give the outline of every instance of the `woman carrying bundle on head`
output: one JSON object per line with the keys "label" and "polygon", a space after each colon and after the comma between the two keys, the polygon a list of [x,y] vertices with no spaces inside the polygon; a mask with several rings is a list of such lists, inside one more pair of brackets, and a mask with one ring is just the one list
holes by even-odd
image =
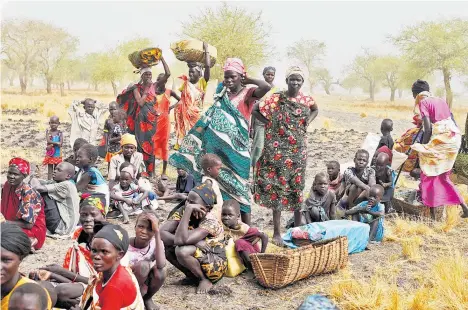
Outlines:
{"label": "woman carrying bundle on head", "polygon": [[449,178],[459,150],[461,145],[461,133],[454,121],[448,104],[443,99],[434,97],[429,91],[429,85],[426,81],[418,80],[412,86],[413,97],[415,98],[415,113],[418,108],[423,123],[424,133],[421,143],[415,143],[411,148],[418,152],[419,164],[421,169],[420,180],[420,188],[422,203],[426,206],[430,208],[432,218],[435,219],[435,207],[451,205],[461,205],[463,212],[462,217],[468,218],[468,208],[463,198]]}
{"label": "woman carrying bundle on head", "polygon": [[181,91],[181,98],[174,111],[176,137],[177,141],[174,148],[178,150],[183,139],[189,130],[193,127],[200,117],[203,110],[204,97],[206,92],[207,85],[210,78],[210,56],[208,50],[208,44],[204,42],[203,47],[205,58],[205,63],[203,64],[199,62],[186,62],[189,68],[188,77],[184,74],[179,78],[183,80],[182,86],[178,89]]}
{"label": "woman carrying bundle on head", "polygon": [[[137,151],[142,153],[147,171],[150,176],[153,176],[155,160],[155,144],[157,124],[159,113],[156,108],[157,101],[156,94],[157,83],[161,83],[167,81],[167,74],[160,80],[156,83],[152,83],[152,72],[149,67],[139,68],[138,72],[141,76],[141,81],[125,90],[118,96],[116,100],[120,108],[127,112],[127,120],[128,132],[135,135],[137,143]],[[167,73],[168,72],[167,65],[162,55],[160,59]]]}

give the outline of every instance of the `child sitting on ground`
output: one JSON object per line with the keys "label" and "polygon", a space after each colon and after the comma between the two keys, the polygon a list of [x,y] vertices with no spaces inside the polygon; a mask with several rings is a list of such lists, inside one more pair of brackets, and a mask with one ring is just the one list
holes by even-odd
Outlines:
{"label": "child sitting on ground", "polygon": [[119,183],[114,186],[110,194],[111,199],[111,205],[120,211],[123,217],[123,224],[129,224],[129,215],[138,214],[142,212],[142,208],[151,204],[148,198],[148,191],[142,190],[135,183],[133,178],[134,172],[133,168],[129,166],[130,167],[122,168]]}
{"label": "child sitting on ground", "polygon": [[53,181],[44,181],[33,178],[30,182],[32,187],[42,194],[45,204],[44,208],[46,219],[46,226],[49,233],[61,235],[70,235],[75,228],[79,219],[79,199],[76,187],[72,180],[74,176],[74,166],[67,162],[63,162],[57,165],[53,173]]}
{"label": "child sitting on ground", "polygon": [[371,186],[367,199],[351,209],[345,212],[346,215],[351,215],[353,220],[358,221],[364,223],[368,223],[370,226],[369,241],[375,241],[380,242],[383,238],[384,232],[383,221],[383,217],[385,214],[385,209],[384,205],[380,203],[383,196],[384,190],[382,186],[378,184]]}
{"label": "child sitting on ground", "polygon": [[64,160],[64,161],[69,163],[73,165],[76,173],[79,171],[79,167],[77,167],[76,163],[77,153],[80,148],[84,145],[88,143],[85,139],[81,138],[77,138],[79,139],[76,139],[73,145],[73,153],[68,157]]}
{"label": "child sitting on ground", "polygon": [[[235,243],[235,249],[246,268],[252,270],[252,267],[249,255],[255,253],[264,253],[266,250],[268,242],[268,236],[264,233],[253,227],[251,227],[240,220],[240,204],[235,200],[232,199],[224,201],[222,209],[222,222],[224,226],[225,236],[225,240],[227,241],[232,238]],[[261,250],[258,244],[261,239]]]}
{"label": "child sitting on ground", "polygon": [[367,166],[369,162],[369,152],[363,149],[361,149],[356,152],[354,160],[355,167],[347,168],[343,174],[342,185],[344,189],[344,193],[338,205],[339,208],[350,209],[362,201],[367,197],[370,187],[376,184],[374,169]]}
{"label": "child sitting on ground", "polygon": [[340,172],[340,166],[339,162],[335,161],[331,161],[327,163],[327,170],[329,182],[328,188],[333,191],[334,191],[336,196],[337,200],[341,198],[343,190],[342,185],[342,180],[343,176]]}
{"label": "child sitting on ground", "polygon": [[186,171],[182,169],[178,168],[177,171],[178,175],[176,183],[175,192],[175,193],[165,196],[158,198],[161,200],[184,200],[186,199],[188,194],[196,185],[193,175],[190,174]]}
{"label": "child sitting on ground", "polygon": [[63,141],[63,137],[62,132],[57,128],[60,124],[59,118],[56,116],[51,116],[49,123],[50,129],[46,129],[46,141],[47,139],[46,155],[43,161],[43,165],[48,165],[48,180],[51,180],[53,172],[56,166],[57,165],[62,162],[62,154],[61,149]]}
{"label": "child sitting on ground", "polygon": [[217,155],[208,153],[204,155],[201,160],[201,166],[203,170],[204,174],[202,177],[202,183],[210,183],[211,187],[215,193],[216,197],[216,203],[214,204],[213,211],[218,217],[219,221],[221,221],[221,212],[223,204],[223,197],[220,189],[217,180],[222,164],[221,159]]}
{"label": "child sitting on ground", "polygon": [[77,165],[80,169],[74,179],[78,192],[81,193],[86,192],[92,195],[100,195],[105,199],[106,203],[105,213],[107,214],[110,200],[109,197],[109,189],[107,184],[101,173],[94,165],[98,156],[98,150],[96,146],[89,144],[85,144],[77,151]]}
{"label": "child sitting on ground", "polygon": [[51,299],[47,290],[40,285],[34,282],[30,282],[21,285],[14,289],[11,294],[8,305],[7,309],[12,310],[51,310],[52,308]]}
{"label": "child sitting on ground", "polygon": [[396,175],[395,171],[389,166],[389,156],[385,153],[379,153],[376,159],[375,165],[374,169],[376,174],[376,183],[380,185],[384,188],[384,192],[383,196],[381,200],[385,207],[385,213],[390,213],[395,212],[392,206],[392,200],[394,193],[394,187],[395,183]]}
{"label": "child sitting on ground", "polygon": [[159,226],[159,222],[156,215],[151,211],[145,211],[137,216],[135,227],[135,237],[131,238],[127,253],[129,260],[130,266],[140,286],[140,292],[144,301],[146,309],[156,309],[157,307],[151,299],[162,286],[165,279],[165,274],[164,270],[166,259],[164,249],[164,245],[160,237]]}

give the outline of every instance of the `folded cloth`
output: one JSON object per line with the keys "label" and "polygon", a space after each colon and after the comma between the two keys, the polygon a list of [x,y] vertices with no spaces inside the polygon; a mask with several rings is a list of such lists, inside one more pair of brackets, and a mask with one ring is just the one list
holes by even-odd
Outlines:
{"label": "folded cloth", "polygon": [[[321,234],[323,236],[322,240],[327,240],[342,236],[346,236],[348,240],[348,253],[351,254],[362,252],[367,246],[369,238],[370,225],[350,220],[334,220],[330,221],[313,223],[298,227],[304,232],[305,230],[311,236],[317,236],[317,234]],[[297,248],[293,241],[293,231],[296,227],[288,230],[282,237],[284,244],[291,248]]]}
{"label": "folded cloth", "polygon": [[333,304],[333,302],[324,296],[317,294],[309,296],[308,296],[298,309],[299,310],[314,310],[318,309],[323,310],[338,310],[339,308]]}

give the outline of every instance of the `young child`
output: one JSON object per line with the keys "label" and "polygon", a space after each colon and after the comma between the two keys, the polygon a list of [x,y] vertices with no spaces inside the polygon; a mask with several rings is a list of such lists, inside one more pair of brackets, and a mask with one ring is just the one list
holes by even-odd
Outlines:
{"label": "young child", "polygon": [[45,157],[43,161],[43,165],[48,165],[48,180],[52,180],[52,176],[55,166],[62,162],[62,156],[61,149],[63,141],[63,137],[62,132],[57,128],[60,124],[59,118],[56,116],[51,116],[49,123],[50,128],[46,130],[46,138],[47,144]]}
{"label": "young child", "polygon": [[107,154],[108,148],[108,133],[110,132],[111,126],[113,122],[113,118],[114,114],[117,109],[117,104],[115,101],[111,101],[113,102],[110,102],[108,107],[109,115],[104,124],[103,135],[100,143],[98,147],[100,157],[105,158]]}
{"label": "young child", "polygon": [[381,124],[381,129],[382,136],[376,149],[378,149],[382,147],[383,146],[387,146],[392,151],[394,143],[390,133],[393,131],[393,121],[390,119],[384,119]]}
{"label": "young child", "polygon": [[105,161],[108,162],[108,171],[110,166],[110,161],[113,156],[121,152],[121,136],[127,132],[126,122],[125,117],[126,119],[126,113],[120,109],[113,112],[112,122],[109,126],[109,129],[107,133],[107,151]]}
{"label": "young child", "polygon": [[331,161],[326,164],[329,182],[328,188],[333,191],[335,192],[336,198],[338,201],[340,199],[343,193],[342,182],[343,175],[340,172],[340,166],[339,162],[335,161]]}
{"label": "young child", "polygon": [[[72,125],[70,135],[70,145],[72,146],[77,138],[83,138],[89,143],[93,145],[96,144],[99,121],[106,108],[96,107],[96,100],[87,97],[84,101],[74,101],[70,107],[68,112],[71,118]],[[81,109],[79,105],[83,105],[84,109],[84,113]]]}
{"label": "young child", "polygon": [[73,152],[70,156],[65,159],[64,161],[69,163],[73,165],[75,168],[75,172],[76,174],[79,170],[79,169],[76,165],[77,152],[83,145],[87,144],[87,141],[86,140],[82,138],[79,138],[74,141],[73,148],[72,147]]}
{"label": "young child", "polygon": [[165,196],[158,198],[161,200],[185,200],[188,194],[196,185],[193,175],[190,174],[186,171],[182,169],[178,168],[177,171],[178,175],[176,183],[175,192],[175,193]]}
{"label": "young child", "polygon": [[70,235],[75,228],[79,220],[79,199],[76,187],[72,180],[75,173],[74,166],[67,162],[62,162],[56,166],[53,175],[53,181],[42,181],[33,178],[30,183],[32,187],[42,194],[45,204],[46,225],[49,233],[61,235]]}
{"label": "young child", "polygon": [[346,215],[351,215],[354,221],[358,221],[364,223],[368,223],[370,226],[369,241],[375,241],[380,242],[383,238],[384,232],[383,221],[383,217],[385,214],[385,207],[380,203],[383,196],[384,190],[382,186],[377,184],[371,186],[367,199],[351,209],[345,212]]}
{"label": "young child", "polygon": [[52,309],[51,301],[48,293],[45,288],[38,284],[33,282],[29,282],[21,285],[14,289],[9,300],[8,307],[9,310],[48,310]]}
{"label": "young child", "polygon": [[129,224],[129,215],[139,214],[142,212],[142,208],[151,204],[148,198],[148,191],[142,190],[135,184],[133,176],[134,172],[132,167],[122,168],[119,183],[114,186],[110,194],[111,199],[111,205],[119,210],[123,217],[123,224]]}
{"label": "young child", "polygon": [[202,183],[206,183],[210,184],[212,189],[215,193],[216,197],[216,203],[214,204],[213,211],[217,216],[220,222],[221,220],[221,214],[223,203],[223,199],[221,191],[218,184],[217,180],[216,180],[219,174],[222,164],[221,159],[217,155],[208,153],[210,154],[206,154],[202,157],[201,164],[204,174],[202,177]]}
{"label": "young child", "polygon": [[355,167],[347,168],[343,174],[342,185],[344,189],[344,193],[338,205],[341,208],[350,209],[359,203],[363,201],[368,194],[370,187],[376,184],[374,169],[367,166],[369,162],[369,152],[363,149],[361,149],[356,152],[354,160]]}
{"label": "young child", "polygon": [[[222,222],[224,226],[225,236],[225,240],[227,241],[232,238],[235,243],[235,248],[244,265],[252,271],[252,267],[249,255],[255,253],[264,253],[266,250],[268,242],[268,236],[264,233],[253,227],[251,227],[240,220],[240,204],[235,200],[232,199],[224,201],[222,209]],[[258,244],[261,239],[261,250]]]}
{"label": "young child", "polygon": [[164,269],[166,261],[164,247],[163,243],[160,236],[158,217],[151,211],[145,211],[137,216],[135,227],[135,237],[131,238],[127,254],[129,260],[129,264],[140,286],[140,291],[144,301],[146,309],[157,309],[157,307],[151,299],[163,285],[165,278],[165,274]]}
{"label": "young child", "polygon": [[96,146],[89,144],[85,144],[77,151],[76,165],[80,168],[74,179],[78,192],[82,193],[86,192],[92,195],[102,195],[106,202],[105,212],[107,215],[110,200],[109,199],[109,189],[107,184],[101,173],[94,165],[98,156],[98,151]]}
{"label": "young child", "polygon": [[380,185],[384,188],[384,192],[383,196],[381,200],[385,207],[385,213],[390,213],[395,212],[392,206],[392,200],[394,192],[394,183],[396,178],[396,174],[394,170],[389,166],[389,158],[388,154],[384,153],[379,153],[376,159],[375,165],[374,169],[376,174],[376,183]]}

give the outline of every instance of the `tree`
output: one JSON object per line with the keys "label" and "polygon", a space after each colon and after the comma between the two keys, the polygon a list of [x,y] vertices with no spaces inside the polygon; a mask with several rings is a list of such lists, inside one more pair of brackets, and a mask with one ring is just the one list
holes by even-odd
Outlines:
{"label": "tree", "polygon": [[31,20],[10,20],[2,23],[1,28],[1,39],[2,47],[1,51],[5,58],[5,64],[11,69],[17,72],[20,84],[22,94],[26,93],[29,78],[31,73],[38,64],[38,56],[42,49],[44,39],[44,34],[41,30],[43,23],[39,21]]}
{"label": "tree", "polygon": [[378,57],[366,50],[365,50],[363,55],[356,56],[353,62],[349,67],[349,71],[354,77],[354,79],[362,81],[366,81],[367,85],[367,89],[369,93],[370,99],[373,103],[375,99],[375,92],[377,84],[380,79],[380,73],[378,69]]}
{"label": "tree", "polygon": [[78,77],[80,63],[78,59],[64,58],[57,62],[55,67],[53,71],[53,79],[59,86],[61,96],[65,96],[65,83],[69,84],[68,85],[68,90],[70,90],[70,80],[79,78]]}
{"label": "tree", "polygon": [[313,70],[313,76],[315,76],[315,79],[321,83],[325,90],[326,94],[330,95],[331,93],[331,86],[334,84],[340,84],[338,80],[334,81],[328,69],[327,69],[323,67]]}
{"label": "tree", "polygon": [[428,73],[438,70],[442,72],[445,86],[447,103],[452,107],[453,95],[450,82],[452,75],[456,72],[462,72],[466,69],[466,65],[468,57],[468,20],[454,19],[452,20],[437,22],[423,22],[415,26],[406,27],[399,35],[392,37],[393,42],[399,47],[407,58],[421,68],[425,68]]}
{"label": "tree", "polygon": [[[303,66],[307,69],[308,73],[308,79],[310,90],[314,87],[317,81],[314,73],[315,67],[325,54],[326,48],[326,43],[315,40],[301,40],[296,42],[291,46],[287,48],[287,55],[295,60],[299,65]],[[326,74],[323,71],[319,73]]]}
{"label": "tree", "polygon": [[[52,82],[57,73],[54,71],[57,69],[61,71],[58,75],[60,76],[65,68],[58,68],[59,65],[63,66],[75,51],[76,51],[78,43],[78,39],[72,36],[62,29],[49,24],[38,24],[39,29],[43,34],[44,39],[42,43],[42,47],[39,56],[38,66],[40,71],[43,75],[45,80],[47,93],[51,94],[52,88]],[[62,85],[63,81],[59,81],[59,86]],[[63,94],[62,86],[61,89]]]}
{"label": "tree", "polygon": [[206,9],[198,14],[189,18],[190,22],[182,24],[182,33],[181,38],[189,37],[209,43],[217,48],[217,62],[213,68],[212,75],[221,81],[223,78],[223,72],[222,68],[224,60],[230,57],[236,57],[241,58],[246,68],[259,65],[268,58],[271,51],[268,43],[270,27],[263,22],[261,13],[250,13],[244,9],[229,6],[227,3],[223,2],[222,6],[216,10]]}
{"label": "tree", "polygon": [[15,79],[17,75],[15,71],[16,70],[13,70],[6,64],[4,60],[2,60],[1,63],[1,76],[2,82],[4,81],[8,81],[10,87],[14,86],[14,79]]}
{"label": "tree", "polygon": [[403,65],[404,65],[402,61],[399,57],[395,56],[385,56],[379,57],[376,61],[376,67],[379,72],[380,73],[383,85],[390,88],[391,95],[390,96],[390,101],[394,102],[395,98],[395,94],[398,87],[401,83],[402,76],[403,72]]}

